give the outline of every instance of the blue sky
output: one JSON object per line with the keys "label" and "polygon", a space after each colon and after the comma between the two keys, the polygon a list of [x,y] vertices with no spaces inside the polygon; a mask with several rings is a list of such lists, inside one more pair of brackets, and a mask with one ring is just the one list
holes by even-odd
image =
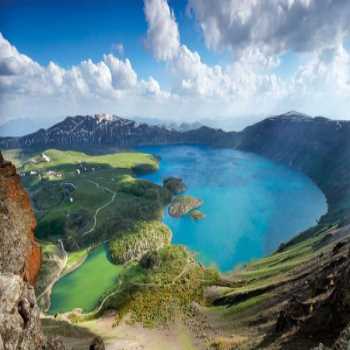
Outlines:
{"label": "blue sky", "polygon": [[101,1],[68,0],[54,1],[41,0],[33,1],[25,1],[10,1],[7,5],[2,5],[0,29],[4,36],[11,42],[23,53],[28,55],[41,64],[46,65],[52,60],[66,68],[79,62],[88,57],[95,61],[100,60],[103,54],[113,51],[113,45],[118,42],[122,42],[125,48],[125,53],[133,58],[133,62],[136,68],[145,74],[153,73],[159,69],[153,64],[152,56],[144,50],[143,41],[147,28],[144,17],[142,1],[136,0],[122,1],[106,0],[101,7]]}
{"label": "blue sky", "polygon": [[[0,3],[0,30],[3,42],[0,48],[0,89],[3,105],[0,111],[3,120],[21,116],[67,114],[102,111],[135,115],[178,118],[230,118],[278,113],[294,108],[311,114],[344,115],[350,92],[349,54],[350,6],[348,1],[342,0],[325,2],[313,0],[267,0],[262,7],[243,0],[229,1],[225,3],[212,0],[132,0],[125,1],[105,0],[47,1],[5,0]],[[73,98],[63,109],[61,101],[66,93]],[[38,99],[44,103],[34,108],[23,107]],[[330,92],[333,98],[329,104],[320,103]],[[42,83],[48,84],[47,92],[39,88]],[[116,50],[116,44],[123,46],[123,50]],[[327,56],[331,57],[326,63],[322,58]],[[104,57],[111,52],[113,59]]]}
{"label": "blue sky", "polygon": [[[143,10],[143,0],[130,0],[124,1],[104,0],[102,6],[100,0],[64,0],[58,1],[36,0],[18,0],[1,3],[0,31],[10,42],[14,43],[19,51],[29,56],[41,64],[46,65],[51,61],[67,68],[89,57],[94,61],[99,61],[104,53],[115,52],[114,47],[115,43],[122,43],[124,47],[124,55],[132,58],[132,63],[141,78],[146,78],[151,75],[164,84],[168,84],[163,64],[157,64],[149,51],[145,50],[144,43],[147,27]],[[189,44],[200,53],[203,59],[210,63],[220,60],[215,53],[211,53],[206,49],[198,28],[192,18],[186,14],[186,0],[173,0],[169,2],[174,11],[179,24],[183,42]]]}

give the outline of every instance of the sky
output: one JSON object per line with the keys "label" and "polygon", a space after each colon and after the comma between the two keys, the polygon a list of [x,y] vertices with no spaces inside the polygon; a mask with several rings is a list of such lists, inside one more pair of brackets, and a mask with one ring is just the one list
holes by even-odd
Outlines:
{"label": "sky", "polygon": [[22,118],[52,119],[79,114],[109,113],[125,116],[134,116],[186,121],[209,119],[218,121],[250,119],[295,110],[312,115],[322,115],[333,118],[350,119],[350,0],[142,0],[117,1],[113,0],[0,0],[0,121]]}

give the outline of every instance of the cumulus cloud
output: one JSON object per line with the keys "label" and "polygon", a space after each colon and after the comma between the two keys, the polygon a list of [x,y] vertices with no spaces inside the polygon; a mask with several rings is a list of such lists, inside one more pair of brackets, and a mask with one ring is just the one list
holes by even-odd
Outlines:
{"label": "cumulus cloud", "polygon": [[[263,66],[271,68],[278,64],[278,59],[265,56],[261,51],[254,49],[247,49],[240,60],[226,67],[219,65],[210,66],[203,62],[198,52],[192,50],[185,45],[180,43],[178,26],[175,17],[166,0],[145,0],[145,14],[148,25],[148,38],[152,37],[151,33],[156,33],[159,38],[167,38],[169,27],[174,35],[170,35],[170,41],[153,40],[149,40],[150,47],[156,59],[161,59],[168,62],[174,78],[173,92],[181,96],[216,97],[234,100],[250,97],[260,91],[272,89],[276,90],[279,82],[275,76],[259,75],[255,74],[255,68]],[[166,54],[169,42],[176,42],[176,45],[171,45],[171,54]],[[151,16],[150,12],[157,15]]]}
{"label": "cumulus cloud", "polygon": [[[157,27],[158,39],[166,36],[171,26],[175,45],[171,45],[171,54],[164,54],[169,47],[165,41],[157,40],[149,40],[150,47],[156,59],[166,61],[173,77],[173,93],[180,97],[183,104],[192,101],[192,109],[203,112],[199,106],[211,106],[203,113],[219,113],[228,115],[283,112],[289,109],[304,109],[308,112],[315,113],[321,112],[325,100],[330,98],[343,104],[338,109],[338,115],[345,111],[345,96],[350,97],[349,86],[349,54],[342,44],[343,39],[348,35],[349,2],[341,0],[336,1],[330,0],[322,1],[309,0],[225,1],[189,0],[189,4],[202,28],[208,47],[238,49],[239,53],[226,65],[209,65],[204,62],[199,54],[180,42],[176,19],[166,0],[158,1],[145,0],[145,13],[148,25],[148,38],[153,37],[149,34]],[[312,51],[310,58],[288,77],[282,78],[273,71],[281,63],[281,54],[286,50],[305,51]],[[150,16],[148,6],[155,15]],[[334,19],[329,22],[329,16]]]}
{"label": "cumulus cloud", "polygon": [[179,31],[178,28],[173,11],[170,9],[166,0],[144,0],[144,10],[148,26],[146,44],[152,51],[156,59],[165,61],[174,58],[176,55],[180,45]]}
{"label": "cumulus cloud", "polygon": [[83,109],[87,113],[99,112],[107,108],[113,112],[120,110],[134,110],[137,105],[141,106],[145,99],[159,98],[169,99],[170,94],[162,91],[158,82],[152,76],[147,80],[140,80],[129,59],[121,59],[111,54],[104,55],[101,61],[97,62],[87,59],[68,69],[61,67],[52,61],[46,66],[41,65],[27,56],[22,54],[0,33],[0,97],[2,104],[0,111],[0,116],[6,117],[10,114],[33,114],[33,109],[40,110],[39,114],[48,113],[59,113],[60,109],[65,114],[70,114],[75,110],[81,113]]}
{"label": "cumulus cloud", "polygon": [[103,96],[117,96],[118,92],[132,89],[137,87],[138,81],[137,75],[128,59],[122,60],[110,54],[104,55],[102,60],[96,63],[89,59],[83,61],[79,64],[69,69],[65,69],[52,62],[49,63],[47,67],[42,66],[27,56],[20,53],[1,34],[0,39],[0,85],[3,93],[11,93],[15,92],[29,94],[63,94],[84,95],[93,94]]}
{"label": "cumulus cloud", "polygon": [[293,79],[294,91],[300,94],[311,95],[324,95],[332,96],[335,94],[339,96],[346,96],[350,99],[350,53],[345,49],[343,45],[339,44],[335,49],[327,49],[320,51],[314,53],[309,61],[299,67]]}
{"label": "cumulus cloud", "polygon": [[[216,49],[227,49],[237,52],[227,64],[207,64],[198,52],[181,42],[178,25],[174,13],[166,0],[144,0],[144,11],[148,27],[147,31],[146,44],[157,61],[165,62],[164,68],[168,74],[169,92],[162,89],[158,81],[154,77],[145,78],[139,75],[128,58],[106,53],[99,62],[86,59],[69,68],[64,68],[53,62],[44,67],[21,53],[0,34],[0,115],[26,115],[93,113],[102,111],[132,115],[199,119],[282,113],[293,108],[311,114],[323,114],[343,118],[348,116],[348,103],[350,99],[350,53],[344,42],[348,32],[346,17],[350,18],[346,1],[316,0],[301,0],[256,0],[248,1],[234,0],[213,1],[189,0],[189,5],[203,31],[208,47]],[[281,76],[277,67],[282,64],[284,51],[304,52],[297,68]],[[328,9],[328,19],[322,17]]]}
{"label": "cumulus cloud", "polygon": [[189,8],[194,15],[202,30],[207,46],[212,49],[222,49],[229,48],[238,51],[252,46],[270,54],[280,53],[287,50],[293,50],[299,52],[308,51],[333,46],[338,41],[349,35],[350,25],[350,2],[346,0],[271,0],[261,1],[227,0],[223,1],[209,0],[189,0]]}

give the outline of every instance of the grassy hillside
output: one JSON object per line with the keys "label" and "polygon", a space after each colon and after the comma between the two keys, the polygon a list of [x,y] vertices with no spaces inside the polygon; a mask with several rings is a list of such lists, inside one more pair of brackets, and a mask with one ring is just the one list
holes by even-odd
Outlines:
{"label": "grassy hillside", "polygon": [[148,154],[128,152],[96,156],[92,156],[81,152],[52,150],[25,156],[18,150],[5,152],[5,156],[16,160],[21,166],[22,180],[31,197],[38,221],[36,233],[38,238],[48,240],[63,239],[65,249],[72,251],[79,250],[117,236],[123,231],[130,228],[139,220],[153,220],[160,219],[163,206],[169,197],[169,193],[158,186],[146,181],[135,179],[135,171],[158,170],[158,161]]}
{"label": "grassy hillside", "polygon": [[191,312],[191,306],[193,302],[201,303],[204,302],[203,295],[205,287],[214,284],[218,279],[218,274],[216,269],[208,269],[199,265],[195,260],[194,256],[183,246],[179,246],[169,245],[157,251],[150,252],[137,264],[131,265],[120,278],[120,282],[113,291],[111,297],[107,299],[104,305],[104,309],[114,308],[118,311],[116,322],[118,322],[127,312],[130,316],[132,322],[141,322],[145,325],[151,326],[168,324],[174,321],[178,317],[185,315],[189,316]]}
{"label": "grassy hillside", "polygon": [[[42,152],[50,158],[50,162],[42,162],[35,164],[27,162],[23,168],[24,171],[44,169],[60,169],[66,165],[73,169],[77,165],[84,163],[88,164],[92,167],[94,165],[104,167],[106,166],[118,169],[132,169],[135,167],[143,164],[148,165],[154,170],[158,170],[158,161],[152,156],[144,153],[128,152],[119,153],[103,155],[90,155],[76,151],[66,151],[50,149]],[[35,155],[31,158],[35,159]],[[37,154],[36,157],[41,156]]]}
{"label": "grassy hillside", "polygon": [[[328,176],[317,182],[325,191],[331,210],[317,226],[304,232],[280,247],[278,251],[267,257],[251,262],[229,274],[219,276],[216,271],[201,267],[185,248],[171,245],[149,252],[137,262],[127,264],[116,285],[106,292],[102,310],[113,309],[117,311],[116,324],[127,313],[133,321],[140,321],[147,325],[155,325],[172,322],[179,312],[193,320],[192,310],[193,302],[200,303],[199,313],[205,316],[203,323],[208,324],[208,331],[200,336],[215,349],[310,349],[322,342],[329,346],[350,321],[349,270],[350,234],[348,210],[349,199],[348,172],[348,153],[341,163],[331,162],[326,168]],[[64,157],[65,152],[51,150],[44,153],[51,159],[44,162],[40,153],[24,157],[21,153],[12,152],[11,156],[21,162],[37,156],[37,163],[25,163],[20,170],[26,173],[23,180],[31,195],[38,219],[37,236],[49,241],[63,238],[64,244],[72,253],[67,260],[73,264],[84,256],[84,248],[112,239],[111,248],[112,254],[119,255],[124,248],[138,249],[137,244],[144,229],[143,223],[159,222],[164,204],[170,201],[170,193],[157,185],[135,178],[135,172],[157,168],[157,161],[150,156],[131,153],[102,156],[90,156],[77,152],[68,152],[69,158]],[[291,153],[279,152],[277,145],[269,154],[272,159],[280,160]],[[151,233],[157,225],[146,231]],[[49,169],[55,172],[48,174]],[[37,173],[30,175],[31,170]],[[315,170],[317,176],[322,176]]]}

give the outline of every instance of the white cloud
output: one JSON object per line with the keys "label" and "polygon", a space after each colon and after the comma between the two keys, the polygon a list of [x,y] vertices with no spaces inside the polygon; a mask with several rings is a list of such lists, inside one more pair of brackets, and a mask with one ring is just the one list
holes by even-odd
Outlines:
{"label": "white cloud", "polygon": [[[199,112],[204,114],[234,116],[241,114],[266,114],[283,112],[290,109],[304,109],[312,114],[317,113],[322,114],[325,102],[330,99],[340,102],[336,112],[332,110],[336,116],[347,111],[344,96],[350,97],[349,88],[349,54],[341,43],[347,32],[348,23],[346,19],[350,3],[342,0],[336,3],[332,0],[320,1],[306,0],[231,1],[189,0],[189,5],[200,23],[208,46],[217,49],[227,48],[238,49],[239,54],[234,55],[231,63],[224,65],[209,65],[203,62],[199,54],[180,42],[178,33],[171,55],[162,55],[162,59],[167,62],[173,77],[173,93],[181,97],[182,105],[192,105],[192,115]],[[280,53],[288,49],[298,51],[313,50],[309,60],[288,77],[282,78],[272,71],[281,63]],[[167,2],[164,0],[151,2],[157,17],[146,16],[149,28],[158,28],[158,33],[166,33],[157,18],[167,18],[167,25],[171,22],[172,32],[179,33],[176,20]],[[159,50],[162,46],[156,41],[150,41],[151,49],[156,59],[160,59]],[[331,21],[324,16],[340,14]],[[328,62],[321,58],[327,53]]]}
{"label": "white cloud", "polygon": [[333,49],[327,49],[315,52],[312,56],[309,61],[299,67],[293,79],[294,89],[294,93],[298,92],[299,94],[321,96],[334,96],[335,94],[340,97],[343,96],[350,98],[350,54],[341,44]]}
{"label": "white cloud", "polygon": [[97,95],[104,97],[111,96],[109,97],[117,96],[118,92],[136,88],[138,81],[137,75],[128,59],[122,60],[110,54],[104,55],[102,61],[95,63],[90,59],[85,60],[70,69],[65,69],[52,62],[46,67],[40,65],[28,57],[20,53],[0,33],[0,85],[3,94],[20,93],[32,95],[39,94],[43,95],[58,94],[89,95],[87,94]]}
{"label": "white cloud", "polygon": [[[202,97],[223,98],[227,100],[235,100],[243,98],[248,98],[265,89],[268,94],[269,89],[276,90],[279,83],[278,79],[274,76],[263,75],[257,75],[255,69],[262,66],[270,68],[278,65],[278,59],[265,56],[262,52],[256,49],[246,49],[240,60],[226,67],[219,65],[209,66],[203,62],[198,52],[192,51],[185,45],[181,45],[179,41],[179,32],[175,17],[166,0],[156,1],[145,0],[145,13],[148,24],[148,39],[155,28],[157,29],[156,33],[161,38],[166,38],[169,26],[172,28],[172,32],[177,34],[170,37],[170,43],[172,38],[176,38],[176,45],[172,45],[171,55],[164,55],[168,47],[162,42],[158,40],[149,40],[150,47],[156,59],[161,59],[168,62],[174,78],[174,83],[173,92],[182,96],[188,95],[194,97],[198,96]],[[157,15],[150,16],[149,11]]]}
{"label": "white cloud", "polygon": [[[316,12],[314,0],[216,1],[190,0],[190,4],[202,29],[208,46],[217,49],[227,48],[238,51],[227,64],[208,65],[199,54],[180,41],[179,28],[174,14],[166,0],[145,0],[145,14],[148,26],[146,43],[156,60],[165,62],[164,67],[168,72],[170,92],[162,90],[158,81],[152,77],[146,79],[138,75],[128,58],[107,54],[98,62],[87,59],[70,68],[64,68],[52,62],[45,66],[40,65],[29,57],[22,54],[0,34],[0,116],[19,116],[60,115],[105,112],[144,116],[164,117],[180,119],[229,118],[245,115],[264,115],[282,113],[288,110],[298,110],[311,114],[322,114],[343,118],[350,117],[348,110],[350,95],[350,53],[343,43],[343,39],[347,34],[347,24],[344,19],[348,6],[343,0],[336,1],[344,13],[340,13],[332,0],[319,0],[320,7]],[[284,59],[281,53],[285,50],[307,51],[295,71],[281,77],[276,69]],[[339,12],[339,17],[322,18],[327,2],[330,16]],[[323,42],[319,34],[313,31],[315,23],[319,25],[320,34],[325,35]],[[297,13],[302,14],[300,21],[295,23]],[[276,3],[276,8],[272,8],[272,3]],[[208,4],[212,5],[211,12]]]}
{"label": "white cloud", "polygon": [[110,54],[104,56],[104,61],[108,67],[112,75],[112,83],[114,88],[119,89],[127,89],[136,86],[137,82],[137,75],[128,59],[126,59],[123,61]]}
{"label": "white cloud", "polygon": [[144,0],[144,9],[146,18],[148,25],[146,44],[152,51],[157,60],[161,60],[165,61],[173,58],[176,56],[180,43],[178,26],[177,25],[174,14],[169,7],[166,0]]}
{"label": "white cloud", "polygon": [[171,98],[170,94],[161,90],[159,83],[152,76],[147,80],[139,80],[137,75],[129,59],[121,59],[111,54],[104,55],[101,61],[97,62],[87,59],[68,69],[62,67],[51,61],[46,67],[39,64],[27,56],[22,54],[0,34],[0,96],[1,102],[0,115],[2,119],[14,116],[33,115],[64,115],[78,113],[91,113],[105,111],[116,113],[120,111],[129,114],[137,114],[141,111],[141,115],[151,110],[150,106],[154,98],[158,101]]}
{"label": "white cloud", "polygon": [[198,22],[203,33],[207,46],[212,49],[224,49],[228,48],[237,51],[252,47],[255,47],[268,54],[276,54],[289,50],[300,52],[313,50],[333,46],[349,34],[350,26],[350,2],[346,0],[256,0],[247,1],[243,0],[226,0],[222,1],[210,0],[189,0],[188,6]]}

